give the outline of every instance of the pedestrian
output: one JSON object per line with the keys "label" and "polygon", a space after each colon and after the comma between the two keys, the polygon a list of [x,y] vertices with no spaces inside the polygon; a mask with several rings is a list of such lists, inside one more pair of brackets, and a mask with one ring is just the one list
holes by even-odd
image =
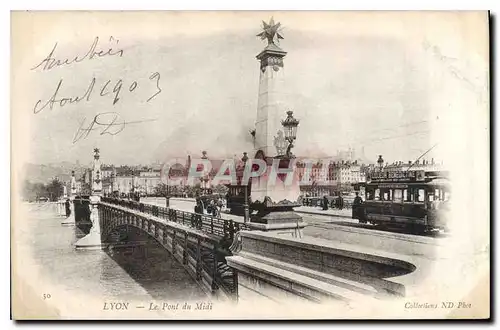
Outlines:
{"label": "pedestrian", "polygon": [[323,210],[328,210],[328,197],[327,199],[326,194],[323,198]]}
{"label": "pedestrian", "polygon": [[362,198],[360,197],[358,192],[355,193],[356,196],[353,201],[352,212],[352,218],[354,219],[358,219],[362,220],[361,217],[361,210]]}
{"label": "pedestrian", "polygon": [[222,208],[224,211],[225,213],[227,210],[227,200],[223,198],[222,201]]}
{"label": "pedestrian", "polygon": [[68,198],[65,203],[66,218],[67,216],[68,218],[71,214],[70,204],[70,200]]}
{"label": "pedestrian", "polygon": [[344,206],[344,201],[341,195],[340,195],[338,199],[339,203],[339,209],[342,210]]}
{"label": "pedestrian", "polygon": [[210,203],[210,209],[209,214],[214,215],[212,216],[216,217],[218,213],[217,204],[217,203],[212,199]]}
{"label": "pedestrian", "polygon": [[214,201],[212,200],[211,199],[208,203],[207,207],[206,209],[208,214],[212,214],[213,212],[214,205]]}
{"label": "pedestrian", "polygon": [[203,214],[203,205],[202,201],[198,198],[197,197],[195,208],[195,214],[193,218],[191,219],[193,220],[192,227],[196,227],[195,228],[199,227],[199,226],[201,222],[201,214]]}

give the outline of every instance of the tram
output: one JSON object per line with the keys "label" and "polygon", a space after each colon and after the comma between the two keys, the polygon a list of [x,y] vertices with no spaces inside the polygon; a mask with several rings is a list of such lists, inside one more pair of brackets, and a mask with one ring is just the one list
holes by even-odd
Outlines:
{"label": "tram", "polygon": [[361,183],[357,188],[364,187],[366,200],[359,205],[353,205],[353,218],[357,219],[362,223],[370,223],[380,225],[394,225],[407,227],[413,232],[423,232],[436,229],[447,230],[446,218],[450,207],[450,187],[448,176],[443,172],[405,171],[400,172],[388,171],[371,172],[367,177],[366,183]]}

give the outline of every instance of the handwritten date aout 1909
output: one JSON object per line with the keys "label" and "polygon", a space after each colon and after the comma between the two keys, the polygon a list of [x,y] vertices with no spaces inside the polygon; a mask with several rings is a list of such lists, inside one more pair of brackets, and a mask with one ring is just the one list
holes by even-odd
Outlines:
{"label": "handwritten date aout 1909", "polygon": [[[74,104],[84,101],[88,102],[92,98],[96,82],[95,76],[90,82],[87,88],[83,94],[77,96],[63,97],[59,96],[60,90],[63,85],[63,79],[60,79],[58,84],[52,96],[45,102],[38,100],[33,109],[34,113],[36,114],[48,107],[52,110],[56,106],[63,107],[67,105]],[[106,97],[110,94],[113,98],[112,105],[115,105],[120,99],[124,82],[122,79],[118,79],[113,86],[111,80],[108,80],[102,85],[98,95],[100,97]],[[153,89],[150,96],[144,101],[148,102],[155,98],[162,90],[160,86],[160,73],[154,72],[149,77],[149,79],[153,85],[148,89]],[[129,93],[133,93],[139,86],[138,82],[135,80],[127,86],[125,85]]]}

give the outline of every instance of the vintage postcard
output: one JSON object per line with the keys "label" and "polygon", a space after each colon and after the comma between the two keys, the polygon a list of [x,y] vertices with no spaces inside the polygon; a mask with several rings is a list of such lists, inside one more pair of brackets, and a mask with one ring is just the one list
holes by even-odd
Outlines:
{"label": "vintage postcard", "polygon": [[315,11],[129,11],[15,11],[11,13],[11,72],[12,192],[11,234],[12,318],[19,320],[33,319],[256,320],[285,319],[486,319],[490,318],[489,13],[477,11],[351,12]]}

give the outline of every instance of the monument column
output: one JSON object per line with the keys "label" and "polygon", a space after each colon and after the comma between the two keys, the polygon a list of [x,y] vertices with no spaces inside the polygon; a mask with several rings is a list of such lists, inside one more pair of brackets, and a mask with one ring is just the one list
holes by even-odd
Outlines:
{"label": "monument column", "polygon": [[92,224],[89,234],[77,241],[75,245],[77,249],[101,249],[103,245],[101,239],[100,222],[98,209],[102,193],[102,178],[100,157],[98,148],[94,148],[94,158],[92,172],[92,183],[90,201],[89,207],[90,211],[90,220]]}
{"label": "monument column", "polygon": [[74,201],[76,194],[76,184],[75,173],[76,172],[72,171],[70,185],[70,193],[69,197],[70,207],[70,215],[64,220],[62,222],[63,225],[75,225],[75,212]]}
{"label": "monument column", "polygon": [[[293,211],[293,207],[299,206],[298,199],[300,195],[298,176],[295,170],[295,160],[290,151],[292,139],[288,149],[283,147],[283,143],[286,143],[285,138],[288,134],[283,120],[287,115],[291,118],[292,114],[286,103],[286,97],[284,69],[284,58],[287,53],[277,45],[280,39],[284,39],[279,30],[281,23],[275,23],[272,17],[269,23],[263,22],[263,31],[257,36],[269,43],[256,57],[260,63],[260,71],[257,113],[255,128],[254,158],[265,160],[267,167],[267,174],[251,179],[251,194],[252,208],[258,211],[256,215],[252,215],[250,225],[257,229],[278,231],[290,233],[294,236],[301,236],[301,230],[305,225],[300,216]],[[279,169],[288,168],[292,170],[289,175],[295,177],[290,182],[286,182],[283,175],[278,176],[277,180],[269,179],[273,174],[272,168],[274,163]],[[299,122],[294,119],[296,123],[295,130]]]}

